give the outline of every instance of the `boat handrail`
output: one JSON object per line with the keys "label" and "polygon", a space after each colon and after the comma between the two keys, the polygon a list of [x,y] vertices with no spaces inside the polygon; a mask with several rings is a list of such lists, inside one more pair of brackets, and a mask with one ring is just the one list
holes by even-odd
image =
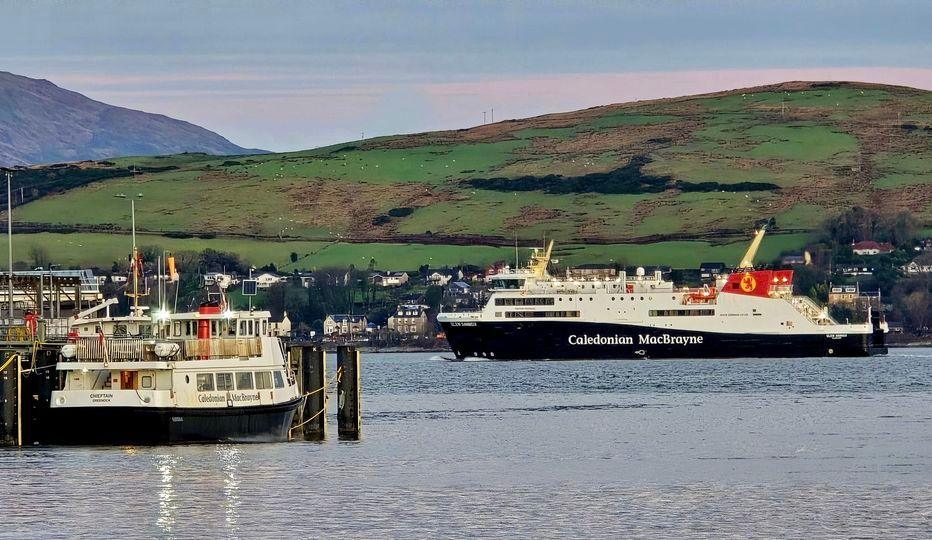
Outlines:
{"label": "boat handrail", "polygon": [[[65,361],[93,362],[157,361],[162,360],[179,361],[236,357],[253,357],[260,356],[262,351],[261,337],[228,337],[178,340],[166,339],[162,340],[131,338],[118,338],[80,337],[74,338],[75,352],[73,358],[65,358]],[[162,342],[175,343],[179,345],[177,354],[167,358],[160,358],[156,353],[156,344]]]}

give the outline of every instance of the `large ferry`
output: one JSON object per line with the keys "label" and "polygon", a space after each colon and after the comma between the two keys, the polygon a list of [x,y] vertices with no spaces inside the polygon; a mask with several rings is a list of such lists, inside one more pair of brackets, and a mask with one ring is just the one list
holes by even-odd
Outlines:
{"label": "large ferry", "polygon": [[888,328],[879,311],[869,310],[866,324],[839,323],[830,316],[827,309],[806,297],[793,294],[793,270],[756,269],[752,262],[766,231],[761,227],[736,270],[717,276],[713,285],[700,288],[679,287],[662,277],[660,270],[649,274],[639,267],[633,277],[621,272],[614,278],[574,279],[553,277],[548,271],[553,245],[534,250],[528,267],[504,270],[491,277],[491,294],[485,306],[479,311],[440,313],[437,318],[457,359],[473,357],[501,360],[530,359],[797,357],[885,355],[884,336]]}

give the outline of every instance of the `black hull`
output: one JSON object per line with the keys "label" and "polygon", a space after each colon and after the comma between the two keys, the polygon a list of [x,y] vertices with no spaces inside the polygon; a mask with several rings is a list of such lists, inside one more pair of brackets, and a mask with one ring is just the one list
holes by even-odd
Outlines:
{"label": "black hull", "polygon": [[456,358],[475,357],[503,360],[627,359],[772,357],[777,358],[838,356],[843,357],[867,356],[887,353],[882,334],[795,335],[791,334],[734,334],[673,330],[620,324],[550,321],[523,321],[519,322],[490,322],[440,323]]}
{"label": "black hull", "polygon": [[44,440],[36,441],[43,444],[146,445],[226,442],[270,442],[287,441],[291,425],[302,398],[275,405],[220,408],[157,408],[135,407],[93,407],[53,408],[48,411],[49,419]]}

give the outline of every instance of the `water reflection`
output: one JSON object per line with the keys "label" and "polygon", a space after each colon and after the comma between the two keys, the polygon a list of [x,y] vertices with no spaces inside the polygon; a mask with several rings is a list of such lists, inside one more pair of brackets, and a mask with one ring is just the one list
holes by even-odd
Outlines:
{"label": "water reflection", "polygon": [[227,528],[226,534],[233,537],[238,533],[240,498],[239,490],[240,484],[240,469],[242,457],[240,449],[233,445],[218,445],[217,449],[223,481],[223,491],[224,497],[222,503],[224,509]]}
{"label": "water reflection", "polygon": [[175,487],[175,479],[177,463],[177,457],[166,454],[156,455],[156,467],[160,475],[160,484],[158,492],[158,511],[157,526],[166,537],[174,537],[174,530],[177,506],[177,495]]}

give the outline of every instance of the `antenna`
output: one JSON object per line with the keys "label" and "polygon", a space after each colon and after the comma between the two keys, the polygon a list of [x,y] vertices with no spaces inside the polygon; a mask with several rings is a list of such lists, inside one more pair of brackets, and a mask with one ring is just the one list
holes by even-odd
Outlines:
{"label": "antenna", "polygon": [[517,236],[517,232],[515,229],[514,233],[514,237],[515,257],[515,269],[518,269],[519,265],[518,244]]}

